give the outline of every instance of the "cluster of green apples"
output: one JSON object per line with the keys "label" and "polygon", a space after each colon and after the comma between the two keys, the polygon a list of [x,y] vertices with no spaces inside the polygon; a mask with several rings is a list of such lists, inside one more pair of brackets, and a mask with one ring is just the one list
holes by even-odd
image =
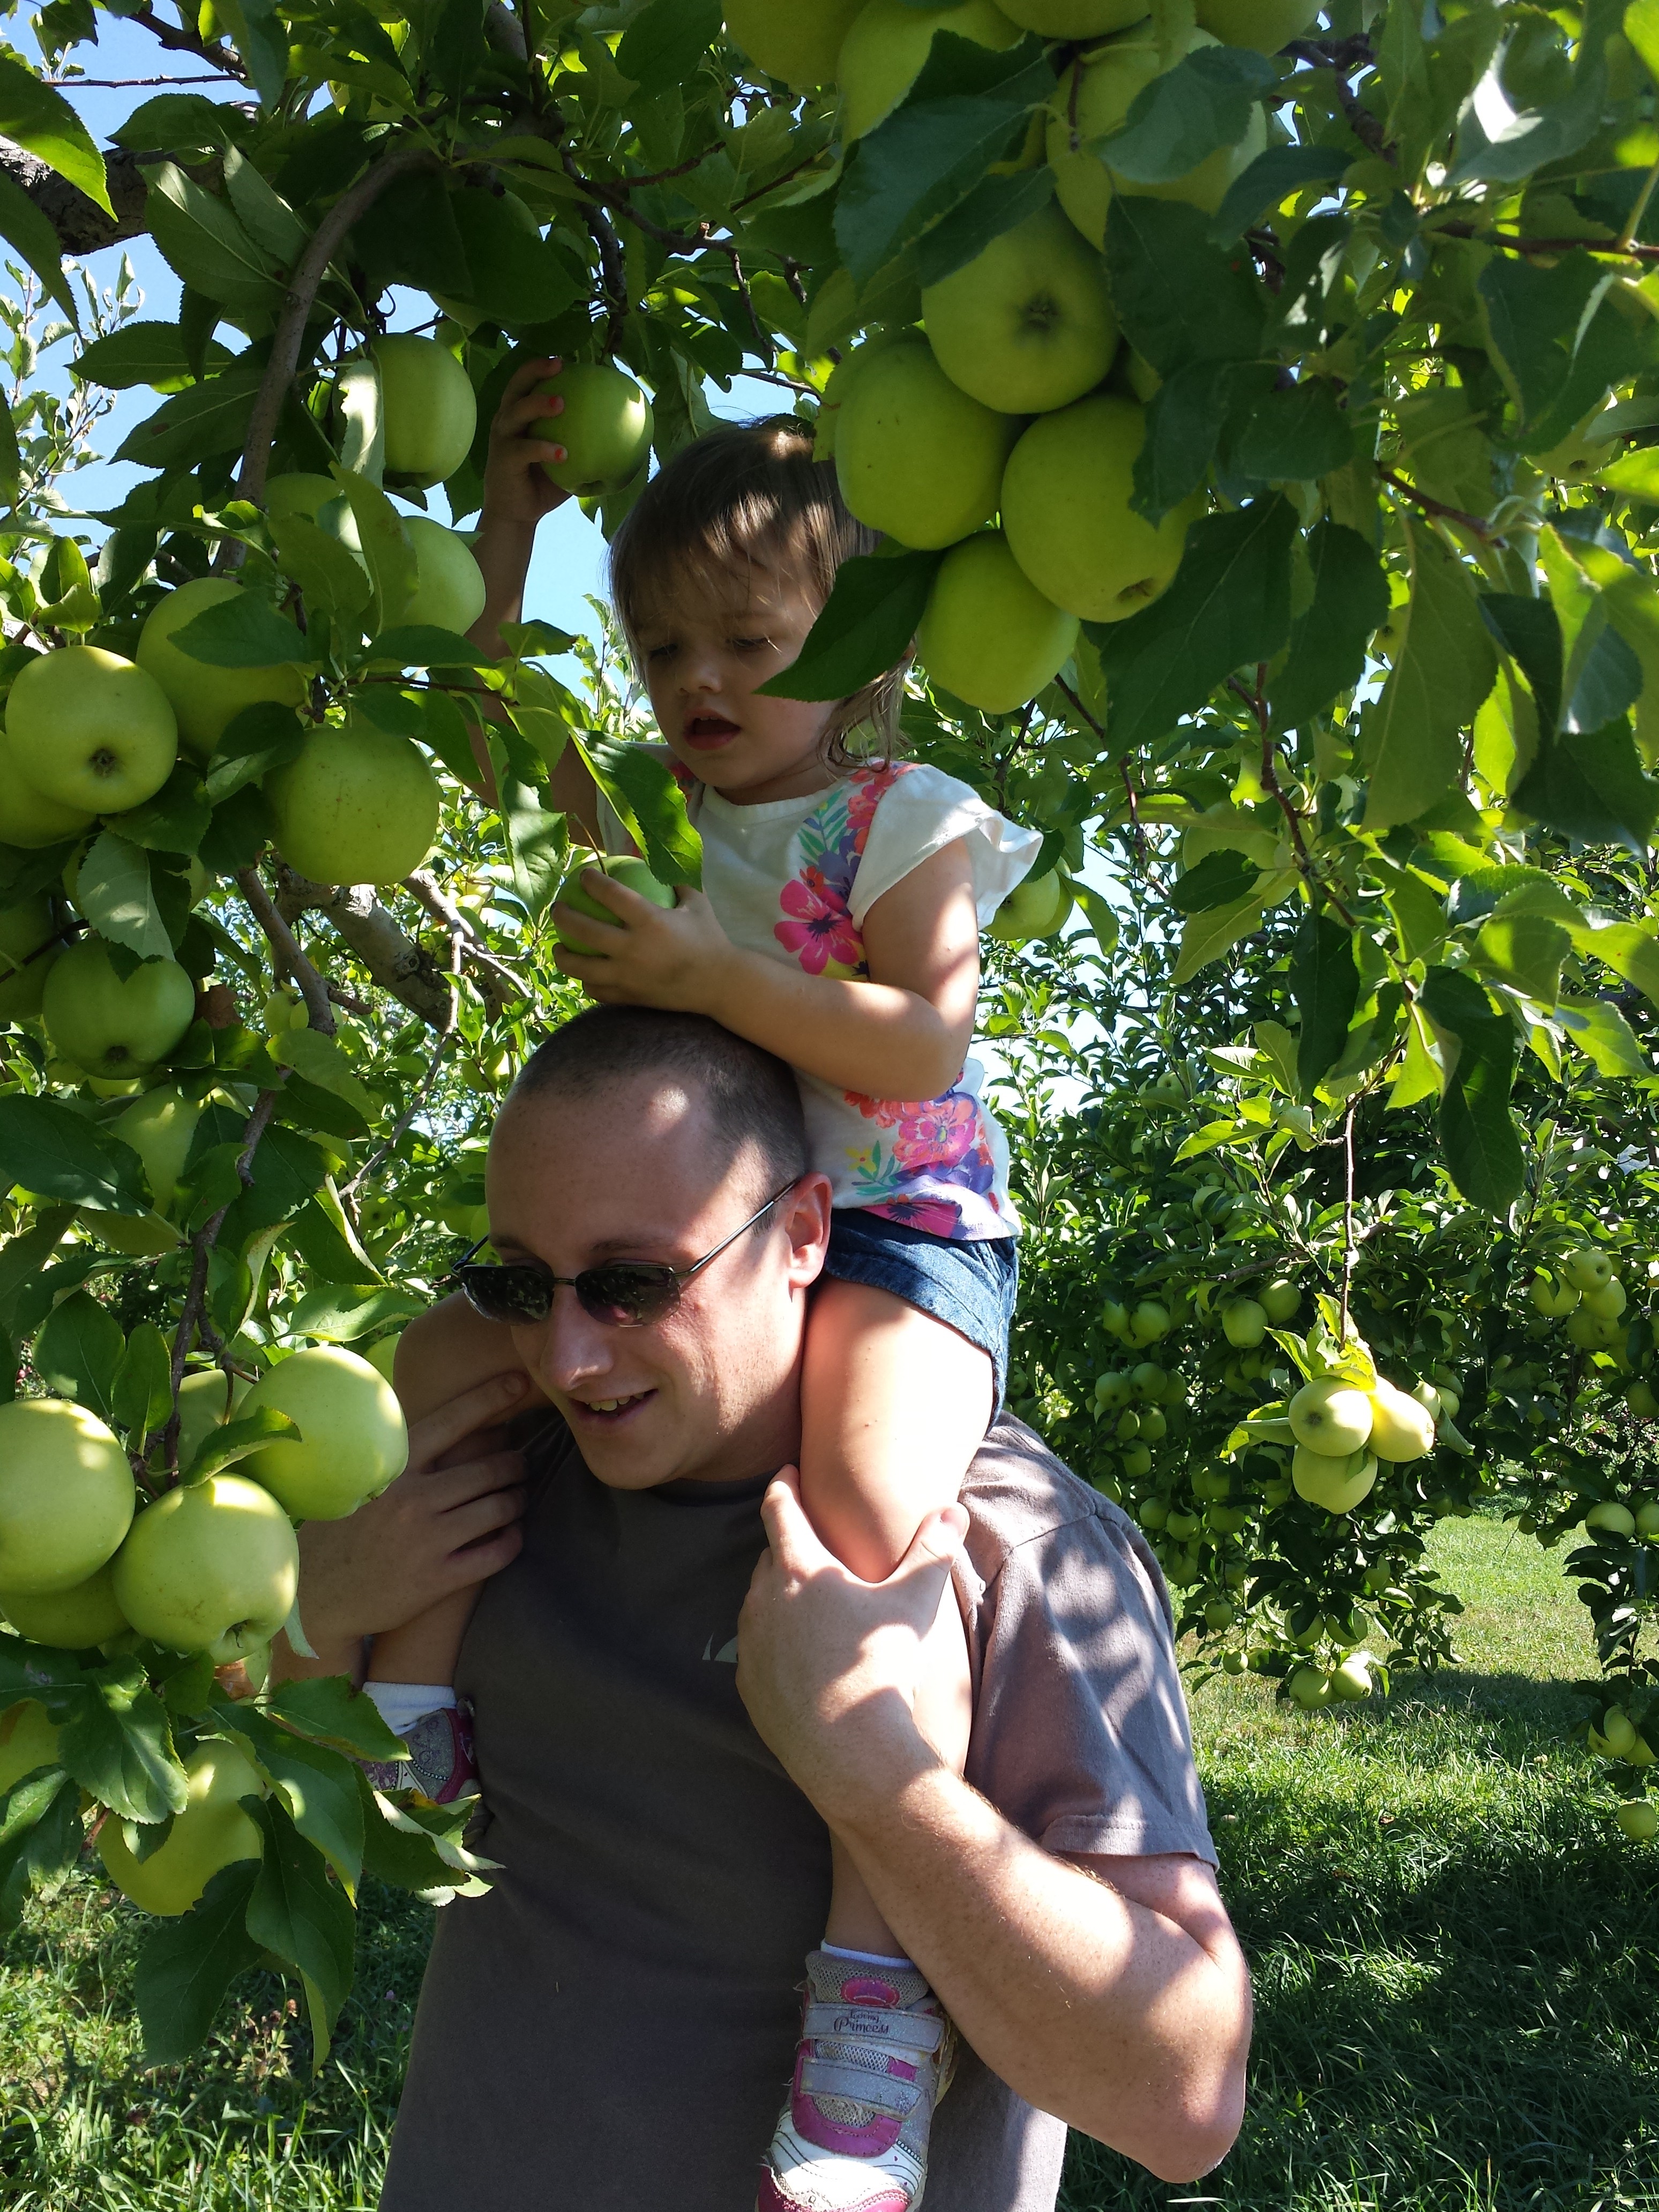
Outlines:
{"label": "cluster of green apples", "polygon": [[[1562,1322],[1568,1341],[1577,1349],[1589,1355],[1606,1354],[1628,1372],[1625,1354],[1628,1295],[1608,1254],[1595,1243],[1584,1243],[1535,1271],[1528,1293],[1533,1306],[1547,1318]],[[1626,1383],[1624,1395],[1630,1411],[1642,1417],[1659,1416],[1659,1401],[1647,1379],[1638,1376]]]}
{"label": "cluster of green apples", "polygon": [[1200,47],[1229,42],[1273,52],[1315,20],[1309,0],[1202,0],[1150,13],[1144,0],[969,0],[932,9],[903,0],[740,1],[725,16],[732,39],[763,70],[795,86],[834,82],[844,146],[882,124],[909,92],[943,32],[995,51],[1034,33],[1071,46],[1050,102],[1012,168],[1049,165],[1055,200],[991,241],[969,263],[922,289],[921,328],[879,330],[833,373],[824,393],[818,452],[834,456],[843,495],[854,516],[909,549],[945,550],[917,636],[921,660],[941,686],[987,713],[1009,712],[1040,692],[1074,653],[1080,621],[1123,621],[1157,598],[1174,578],[1200,494],[1152,525],[1132,509],[1133,473],[1157,376],[1121,345],[1102,256],[1108,206],[1115,192],[1179,199],[1214,212],[1234,177],[1266,148],[1266,117],[1259,108],[1244,139],[1168,183],[1142,184],[1115,171],[1102,148],[1139,93]]}
{"label": "cluster of green apples", "polygon": [[1337,1374],[1310,1379],[1290,1399],[1285,1417],[1294,1445],[1291,1466],[1291,1485],[1299,1497],[1335,1516],[1350,1512],[1369,1495],[1377,1479],[1380,1462],[1407,1464],[1425,1457],[1435,1448],[1437,1420],[1456,1395],[1425,1382],[1410,1395],[1379,1375],[1369,1386],[1355,1383]]}

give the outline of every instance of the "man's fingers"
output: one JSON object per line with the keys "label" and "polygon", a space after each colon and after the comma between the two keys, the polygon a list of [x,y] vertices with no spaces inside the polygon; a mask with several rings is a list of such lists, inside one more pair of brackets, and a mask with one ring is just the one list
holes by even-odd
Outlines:
{"label": "man's fingers", "polygon": [[516,1522],[492,1535],[452,1554],[445,1563],[444,1579],[448,1590],[458,1590],[483,1582],[513,1562],[523,1547],[522,1528]]}
{"label": "man's fingers", "polygon": [[408,1468],[423,1471],[461,1438],[496,1422],[523,1401],[529,1388],[529,1379],[521,1368],[507,1369],[429,1411],[410,1426]]}
{"label": "man's fingers", "polygon": [[836,1563],[814,1530],[801,1502],[799,1469],[792,1466],[782,1468],[766,1491],[762,1505],[762,1516],[773,1556],[790,1572],[805,1576]]}
{"label": "man's fingers", "polygon": [[454,1467],[431,1474],[423,1480],[421,1502],[434,1514],[445,1515],[495,1492],[519,1491],[523,1480],[523,1457],[518,1451],[504,1450],[479,1455]]}
{"label": "man's fingers", "polygon": [[453,1550],[459,1550],[522,1518],[526,1495],[521,1486],[501,1486],[459,1503],[444,1516],[443,1530]]}
{"label": "man's fingers", "polygon": [[966,1511],[959,1504],[953,1504],[925,1517],[905,1553],[883,1586],[889,1589],[911,1583],[925,1599],[932,1584],[933,1593],[927,1612],[929,1620],[937,1609],[937,1593],[961,1549],[969,1520]]}

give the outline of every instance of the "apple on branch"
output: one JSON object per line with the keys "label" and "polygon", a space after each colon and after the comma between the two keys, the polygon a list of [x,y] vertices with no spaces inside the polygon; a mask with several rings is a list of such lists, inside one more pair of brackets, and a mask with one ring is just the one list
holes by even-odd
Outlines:
{"label": "apple on branch", "polygon": [[433,338],[409,332],[377,337],[368,350],[379,373],[385,468],[388,486],[427,489],[446,481],[469,456],[477,428],[477,402],[467,373],[453,353]]}
{"label": "apple on branch", "polygon": [[1052,204],[994,239],[973,259],[921,292],[923,316],[934,355],[951,380],[988,406],[1011,414],[1040,413],[1066,406],[1097,386],[1110,365],[1119,338],[1102,258]]}
{"label": "apple on branch", "polygon": [[922,334],[910,332],[899,341],[861,349],[835,373],[839,384],[833,455],[842,498],[855,519],[914,549],[930,550],[951,545],[991,518],[997,508],[1004,468],[1019,428],[1018,422],[971,397],[947,376]]}
{"label": "apple on branch", "polygon": [[263,1856],[263,1835],[239,1802],[245,1796],[264,1796],[265,1783],[244,1751],[229,1742],[211,1740],[200,1744],[184,1760],[188,1798],[184,1810],[174,1816],[166,1839],[147,1857],[140,1861],[126,1844],[119,1821],[106,1817],[97,1838],[100,1856],[111,1880],[133,1902],[151,1914],[171,1917],[184,1914],[198,1900],[212,1876],[228,1864]]}
{"label": "apple on branch", "polygon": [[115,1553],[132,1524],[137,1491],[125,1453],[112,1431],[91,1412],[69,1401],[31,1397],[0,1406],[0,1588],[24,1597],[66,1592],[82,1583]]}
{"label": "apple on branch", "polygon": [[192,657],[173,641],[177,632],[210,608],[242,599],[245,586],[229,578],[209,577],[195,579],[172,591],[150,611],[139,637],[136,659],[166,694],[176,716],[180,742],[198,762],[208,761],[230,721],[247,707],[271,701],[297,709],[307,697],[309,672],[300,665],[305,646],[296,627],[294,631],[295,660],[252,667],[221,667]]}
{"label": "apple on branch", "polygon": [[113,1576],[116,1600],[136,1631],[166,1648],[186,1653],[208,1652],[216,1664],[227,1663],[267,1643],[288,1618],[297,1592],[298,1547],[289,1516],[267,1488],[239,1474],[217,1474],[167,1492],[138,1514],[116,1559]]}
{"label": "apple on branch", "polygon": [[240,1411],[244,1419],[265,1407],[289,1415],[300,1431],[300,1441],[276,1441],[247,1456],[244,1472],[267,1488],[295,1518],[331,1520],[344,1517],[400,1474],[407,1460],[409,1441],[402,1410],[387,1381],[369,1362],[343,1347],[328,1346],[304,1348],[269,1369],[248,1392]]}
{"label": "apple on branch", "polygon": [[54,963],[43,991],[41,1014],[52,1048],[89,1076],[122,1078],[140,1075],[163,1059],[182,1040],[194,1017],[196,988],[185,969],[167,958],[144,961],[125,978],[118,975],[103,940],[89,935],[70,947]]}
{"label": "apple on branch", "polygon": [[297,757],[267,774],[260,788],[273,811],[277,849],[297,872],[326,884],[398,882],[421,865],[436,837],[441,809],[440,788],[422,754],[410,739],[356,720],[342,728],[330,726],[308,731]]}
{"label": "apple on branch", "polygon": [[171,775],[177,757],[179,732],[173,710],[159,683],[141,667],[102,648],[76,644],[58,648],[32,659],[14,680],[6,702],[6,733],[15,769],[33,792],[63,809],[100,815],[127,812],[154,796]]}
{"label": "apple on branch", "polygon": [[1003,532],[993,530],[967,538],[947,553],[934,578],[917,633],[918,653],[931,678],[956,696],[990,714],[1010,713],[1036,696],[1054,678],[1076,647],[1079,619],[1053,605],[1030,582],[1010,550]]}

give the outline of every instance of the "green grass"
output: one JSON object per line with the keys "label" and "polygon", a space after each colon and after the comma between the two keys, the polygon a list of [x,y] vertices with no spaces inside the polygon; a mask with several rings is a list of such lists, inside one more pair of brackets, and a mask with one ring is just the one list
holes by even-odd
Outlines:
{"label": "green grass", "polygon": [[[1194,1728],[1230,1902],[1256,1972],[1258,2023],[1249,2118],[1234,2154],[1204,2184],[1170,2189],[1092,2144],[1074,2144],[1064,2212],[1140,2212],[1203,2203],[1249,2212],[1659,2212],[1659,1852],[1631,1849],[1609,1827],[1610,1796],[1568,1736],[1579,1702],[1566,1684],[1591,1668],[1586,1620],[1549,1555],[1494,1522],[1443,1523],[1436,1562],[1466,1601],[1458,1670],[1396,1679],[1389,1700],[1310,1718],[1286,1711],[1255,1679],[1212,1682],[1195,1699]],[[252,1976],[202,2061],[152,2076],[138,2070],[129,1993],[139,1923],[87,1875],[31,1914],[0,1975],[0,2207],[29,2212],[331,2212],[374,2206],[430,1921],[422,1907],[380,1892],[366,1899],[359,1991],[320,2083],[307,2078],[307,2041],[283,1984]]]}

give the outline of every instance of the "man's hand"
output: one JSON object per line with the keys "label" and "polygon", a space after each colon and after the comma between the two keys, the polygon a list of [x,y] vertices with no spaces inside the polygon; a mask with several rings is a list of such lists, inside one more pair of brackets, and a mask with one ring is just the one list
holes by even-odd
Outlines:
{"label": "man's hand", "polygon": [[915,1727],[914,1711],[925,1640],[946,1599],[951,1568],[967,1528],[968,1514],[957,1504],[927,1517],[895,1571],[882,1583],[865,1583],[823,1546],[802,1508],[798,1472],[786,1468],[769,1487],[761,1509],[770,1546],[757,1566],[738,1624],[738,1686],[756,1729],[791,1776],[830,1821],[921,1763],[938,1763]]}
{"label": "man's hand", "polygon": [[497,1375],[434,1409],[410,1426],[408,1467],[384,1492],[339,1522],[308,1522],[300,1528],[301,1573],[299,1603],[301,1627],[317,1657],[313,1670],[283,1659],[280,1672],[359,1673],[363,1638],[401,1626],[441,1599],[489,1578],[515,1558],[521,1544],[522,1455],[503,1448],[499,1424],[525,1401],[530,1385],[523,1372]]}
{"label": "man's hand", "polygon": [[724,994],[738,956],[704,893],[681,886],[675,908],[665,909],[595,868],[583,871],[582,888],[616,917],[615,925],[603,924],[564,905],[554,906],[555,926],[596,948],[591,956],[561,948],[556,958],[561,971],[582,981],[596,1000],[712,1014]]}

